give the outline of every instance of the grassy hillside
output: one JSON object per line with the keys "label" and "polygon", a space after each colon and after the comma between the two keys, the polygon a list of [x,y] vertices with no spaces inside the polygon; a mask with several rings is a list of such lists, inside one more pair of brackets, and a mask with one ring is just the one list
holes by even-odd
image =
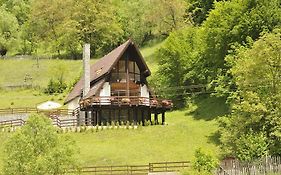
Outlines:
{"label": "grassy hillside", "polygon": [[[63,70],[64,74],[64,78],[67,84],[71,84],[75,79],[81,75],[82,69],[82,60],[75,60],[39,59],[38,65],[36,60],[28,59],[9,59],[7,60],[0,60],[0,108],[17,107],[35,107],[39,103],[49,100],[56,101],[62,103],[67,95],[68,91],[62,94],[51,96],[44,94],[42,89],[46,87],[50,79],[56,77],[59,71]],[[156,50],[161,46],[162,42],[158,42],[141,49],[142,54],[146,60],[148,65],[153,73],[157,68],[156,60],[155,55]],[[35,86],[40,86],[40,89],[27,89],[7,90],[1,89],[1,87],[19,85],[23,85],[26,75],[32,76],[32,80],[28,80],[29,85],[31,83]],[[98,60],[96,59],[92,59],[91,62],[93,64]]]}
{"label": "grassy hillside", "polygon": [[[167,126],[154,126],[142,127],[136,130],[128,130],[124,129],[114,130],[106,130],[98,132],[78,133],[74,133],[68,134],[75,139],[77,145],[80,150],[79,159],[82,165],[109,165],[132,164],[145,164],[150,162],[167,161],[171,161],[192,160],[196,149],[200,147],[213,153],[214,155],[219,156],[219,150],[216,131],[218,130],[216,119],[228,111],[222,100],[223,99],[199,97],[200,103],[195,102],[191,107],[184,110],[171,112],[167,113]],[[7,134],[0,133],[0,138],[3,142],[7,138]],[[0,144],[0,157],[3,157],[3,144]]]}

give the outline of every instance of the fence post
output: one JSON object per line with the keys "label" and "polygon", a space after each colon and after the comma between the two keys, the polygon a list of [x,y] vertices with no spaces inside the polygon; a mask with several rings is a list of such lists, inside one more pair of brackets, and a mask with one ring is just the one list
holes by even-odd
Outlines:
{"label": "fence post", "polygon": [[151,163],[149,163],[149,172],[153,172],[153,164]]}

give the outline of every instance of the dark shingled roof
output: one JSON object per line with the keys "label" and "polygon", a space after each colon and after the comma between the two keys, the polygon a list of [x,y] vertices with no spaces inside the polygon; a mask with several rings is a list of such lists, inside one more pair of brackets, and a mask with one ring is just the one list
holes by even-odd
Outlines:
{"label": "dark shingled roof", "polygon": [[[151,75],[150,74],[150,71],[147,66],[139,50],[132,40],[130,39],[106,55],[98,61],[93,65],[91,66],[90,70],[90,74],[91,88],[89,92],[85,97],[89,97],[95,95],[96,92],[100,89],[104,82],[99,80],[106,76],[110,72],[113,67],[122,56],[127,49],[133,49],[140,59],[141,65],[140,69],[144,71],[147,71],[147,76]],[[65,101],[65,104],[80,96],[84,87],[84,76],[82,76],[82,77],[76,84],[72,90],[69,94]]]}

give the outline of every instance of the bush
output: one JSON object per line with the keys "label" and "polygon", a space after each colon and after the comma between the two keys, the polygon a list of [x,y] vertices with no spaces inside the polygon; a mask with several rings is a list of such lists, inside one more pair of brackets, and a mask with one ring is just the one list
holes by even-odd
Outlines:
{"label": "bush", "polygon": [[193,164],[193,168],[198,172],[207,174],[212,172],[217,166],[218,164],[216,160],[209,154],[205,153],[200,148],[196,150],[195,155],[195,160]]}
{"label": "bush", "polygon": [[62,81],[50,79],[48,84],[47,87],[44,92],[47,94],[63,93],[66,88],[67,90],[67,87],[66,83],[62,82]]}
{"label": "bush", "polygon": [[48,118],[43,115],[37,115],[37,114],[29,117],[25,125],[19,130],[18,130],[10,137],[5,145],[4,154],[5,152],[4,161],[3,174],[11,175],[24,174],[38,175],[51,174],[65,174],[68,170],[76,167],[76,160],[74,155],[77,151],[75,146],[74,141],[64,135],[57,133],[57,129],[52,125],[52,121]]}
{"label": "bush", "polygon": [[129,129],[130,127],[130,122],[128,121],[126,121],[126,129]]}

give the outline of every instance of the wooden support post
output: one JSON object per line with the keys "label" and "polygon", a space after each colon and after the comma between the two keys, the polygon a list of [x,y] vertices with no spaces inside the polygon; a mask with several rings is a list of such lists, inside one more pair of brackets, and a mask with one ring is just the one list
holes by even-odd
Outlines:
{"label": "wooden support post", "polygon": [[121,120],[120,116],[121,118],[121,112],[119,108],[118,111],[118,119],[119,125],[121,121],[119,120]]}
{"label": "wooden support post", "polygon": [[162,125],[166,124],[165,123],[165,112],[162,112]]}
{"label": "wooden support post", "polygon": [[158,119],[158,115],[157,111],[154,115],[154,121],[157,126],[159,124]]}
{"label": "wooden support post", "polygon": [[87,127],[88,123],[88,117],[89,119],[88,115],[88,111],[85,111],[85,124]]}
{"label": "wooden support post", "polygon": [[127,113],[128,111],[128,120],[130,123],[130,109],[129,107]]}
{"label": "wooden support post", "polygon": [[94,122],[95,112],[93,109],[91,112],[91,125],[94,126]]}
{"label": "wooden support post", "polygon": [[98,122],[101,127],[102,119],[102,111],[103,110],[99,109]]}
{"label": "wooden support post", "polygon": [[134,121],[136,125],[138,122],[138,112],[137,108],[135,108],[133,109],[134,113]]}
{"label": "wooden support post", "polygon": [[151,109],[149,107],[148,112],[148,119],[150,122],[151,123],[152,123],[151,116]]}
{"label": "wooden support post", "polygon": [[145,110],[141,109],[141,119],[144,127],[144,121],[145,123],[144,116],[144,111]]}
{"label": "wooden support post", "polygon": [[109,109],[109,121],[108,121],[111,126],[112,116],[112,111],[109,107],[108,111]]}
{"label": "wooden support post", "polygon": [[95,111],[95,116],[94,121],[95,127],[98,123],[98,111]]}

